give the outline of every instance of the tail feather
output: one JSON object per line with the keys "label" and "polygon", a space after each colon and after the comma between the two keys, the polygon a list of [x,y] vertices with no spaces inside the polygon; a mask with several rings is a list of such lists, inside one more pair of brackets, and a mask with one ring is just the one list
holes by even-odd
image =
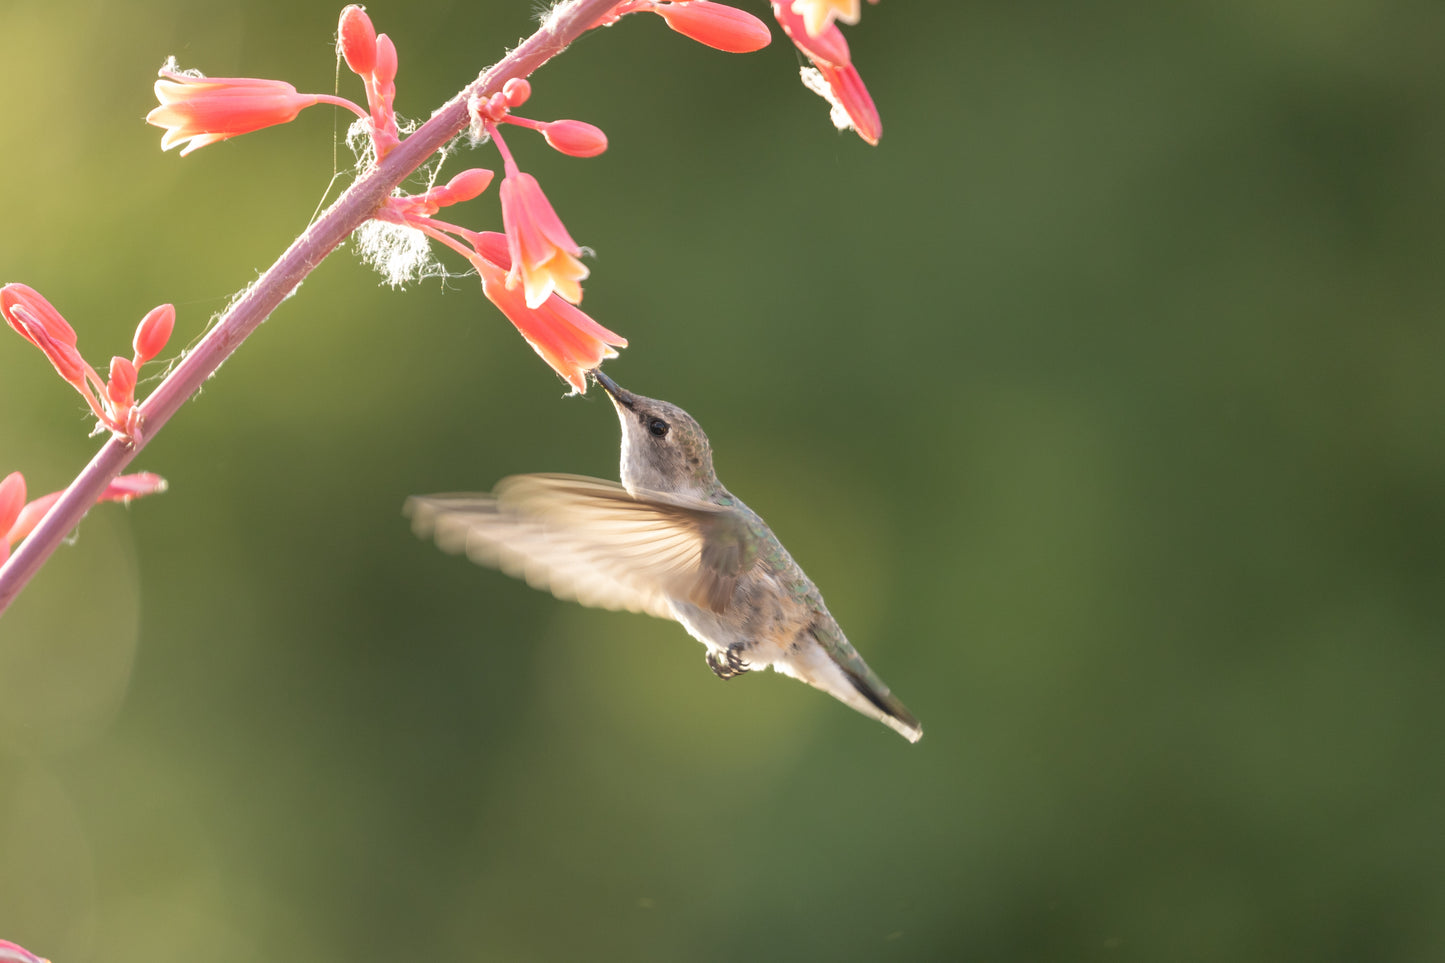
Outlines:
{"label": "tail feather", "polygon": [[861,696],[878,709],[881,714],[880,720],[913,743],[921,739],[923,733],[919,721],[891,692],[874,674],[871,680],[861,676],[845,665],[839,665],[845,676]]}

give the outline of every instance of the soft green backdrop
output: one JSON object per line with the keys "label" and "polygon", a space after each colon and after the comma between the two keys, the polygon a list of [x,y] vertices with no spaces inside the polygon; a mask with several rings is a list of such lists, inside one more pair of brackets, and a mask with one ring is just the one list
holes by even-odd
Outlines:
{"label": "soft green backdrop", "polygon": [[[569,606],[414,540],[399,512],[408,493],[486,486],[519,470],[614,474],[617,427],[606,400],[565,393],[467,277],[388,291],[345,250],[325,263],[150,446],[136,464],[170,478],[165,497],[96,510],[0,623],[0,933],[63,963],[640,960],[1343,961],[1445,959],[1445,217],[1445,9],[1439,2],[888,3],[847,33],[886,125],[879,149],[833,132],[781,38],[764,53],[731,57],[690,44],[649,16],[591,37],[536,77],[532,116],[577,116],[605,127],[613,147],[598,160],[565,159],[520,132],[511,143],[595,258],[585,306],[633,343],[609,369],[625,386],[684,405],[710,430],[725,481],[774,524],[864,654],[926,724],[917,747],[812,690],[768,673],[721,684],[677,625]],[[122,352],[145,309],[175,301],[179,348],[282,250],[323,199],[343,118],[326,111],[180,159],[143,123],[155,69],[168,53],[213,75],[271,76],[330,92],[337,3],[3,2],[0,278],[37,286],[69,317],[93,363]],[[371,5],[401,51],[399,110],[421,117],[531,28],[531,0]],[[23,469],[35,493],[61,487],[96,449],[75,397],[21,339],[0,331],[0,472]],[[456,215],[479,228],[499,223],[492,192]]]}

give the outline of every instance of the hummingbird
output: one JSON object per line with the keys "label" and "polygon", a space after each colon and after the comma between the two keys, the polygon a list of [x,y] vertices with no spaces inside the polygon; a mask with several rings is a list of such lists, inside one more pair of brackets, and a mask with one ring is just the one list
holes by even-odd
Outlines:
{"label": "hummingbird", "polygon": [[706,648],[705,662],[724,681],[766,666],[817,688],[915,742],[923,736],[920,724],[850,644],[817,589],[762,519],[722,485],[714,469],[711,447],[700,425],[678,406],[628,392],[598,369],[592,374],[611,399],[621,425],[620,482],[567,474],[532,474],[504,477],[491,493],[418,495],[408,499],[405,509],[418,536],[434,538],[440,548],[525,580],[529,585],[588,606],[645,613],[678,622]]}

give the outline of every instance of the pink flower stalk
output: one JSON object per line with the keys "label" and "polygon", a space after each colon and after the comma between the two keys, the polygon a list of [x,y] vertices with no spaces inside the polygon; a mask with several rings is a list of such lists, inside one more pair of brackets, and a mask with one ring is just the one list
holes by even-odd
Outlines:
{"label": "pink flower stalk", "polygon": [[[771,0],[774,15],[788,36],[813,64],[821,81],[821,90],[808,81],[809,73],[804,71],[804,83],[827,98],[834,107],[834,121],[840,128],[850,126],[870,145],[876,145],[881,137],[881,118],[860,76],[851,63],[851,54],[840,30],[831,21],[836,17],[847,22],[856,22],[857,0],[851,4],[852,21],[839,16],[839,7],[848,8],[850,4],[829,0]],[[822,24],[815,32],[810,26]]]}
{"label": "pink flower stalk", "polygon": [[[0,963],[49,963],[49,961],[37,956],[17,944],[6,940],[0,940]],[[0,556],[1,561],[4,556]]]}
{"label": "pink flower stalk", "polygon": [[485,294],[513,324],[541,358],[571,385],[575,393],[586,393],[586,373],[618,353],[612,348],[627,346],[626,339],[598,324],[584,312],[553,294],[534,307],[510,280],[510,239],[494,232],[466,232],[475,250],[467,256],[480,274]]}
{"label": "pink flower stalk", "polygon": [[306,107],[320,103],[328,103],[345,107],[362,116],[367,116],[361,108],[345,99],[328,95],[299,94],[291,84],[279,81],[248,78],[210,78],[186,75],[162,68],[154,91],[161,105],[148,112],[146,122],[167,129],[162,140],[163,151],[188,141],[180,152],[182,156],[204,146],[267,127],[290,122]]}
{"label": "pink flower stalk", "polygon": [[[8,558],[11,548],[34,529],[57,500],[64,494],[64,490],[52,492],[26,503],[24,478],[20,472],[13,472],[0,482],[0,564]],[[169,487],[165,479],[153,473],[143,472],[119,476],[111,481],[98,500],[127,503],[136,498],[164,492]],[[0,954],[0,963],[7,959]],[[0,948],[4,947],[4,941],[0,941]]]}

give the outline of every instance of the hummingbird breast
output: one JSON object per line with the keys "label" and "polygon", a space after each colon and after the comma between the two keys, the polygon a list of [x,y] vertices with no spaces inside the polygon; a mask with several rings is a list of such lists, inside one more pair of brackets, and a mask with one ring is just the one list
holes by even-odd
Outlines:
{"label": "hummingbird breast", "polygon": [[790,580],[781,579],[766,567],[760,566],[740,580],[730,603],[720,612],[697,606],[689,601],[673,599],[671,603],[675,616],[693,637],[713,651],[725,651],[735,645],[740,645],[748,662],[759,668],[786,660],[816,616],[804,593],[794,594]]}

